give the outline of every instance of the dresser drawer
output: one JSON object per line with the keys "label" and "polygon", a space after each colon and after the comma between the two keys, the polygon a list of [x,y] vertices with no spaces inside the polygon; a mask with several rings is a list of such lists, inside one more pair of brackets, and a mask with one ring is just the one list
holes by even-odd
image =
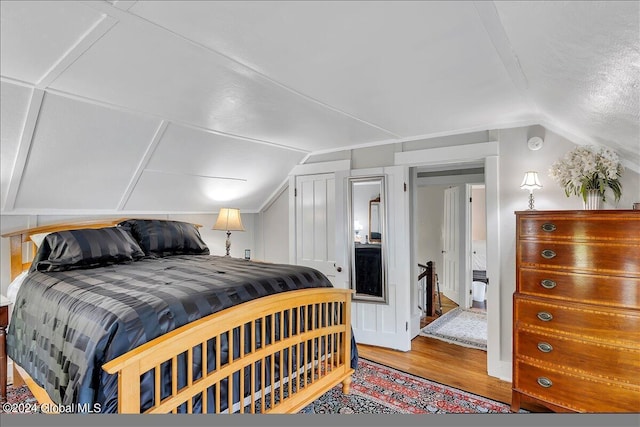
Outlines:
{"label": "dresser drawer", "polygon": [[555,368],[548,368],[516,360],[514,366],[514,389],[530,396],[567,408],[582,412],[637,412],[640,407],[640,388],[636,386],[617,385],[612,383],[602,382],[586,376],[574,375],[565,371],[561,367]]}
{"label": "dresser drawer", "polygon": [[629,215],[624,227],[620,227],[621,218],[610,215],[600,217],[592,216],[582,218],[578,215],[570,218],[564,217],[549,217],[545,218],[527,217],[520,218],[518,231],[521,238],[528,238],[561,240],[565,239],[582,241],[587,240],[600,240],[636,242],[640,242],[640,211],[637,215]]}
{"label": "dresser drawer", "polygon": [[640,277],[640,244],[634,245],[626,245],[611,243],[576,243],[545,241],[529,241],[521,240],[519,244],[520,263],[521,267],[534,266],[545,268],[559,268],[577,272],[608,274],[614,274]]}
{"label": "dresser drawer", "polygon": [[640,311],[595,306],[562,301],[556,302],[540,298],[515,294],[514,299],[514,326],[539,328],[541,332],[550,332],[564,336],[572,336],[573,338],[636,348],[640,342]]}
{"label": "dresser drawer", "polygon": [[580,340],[518,328],[515,333],[514,348],[519,358],[526,359],[534,359],[540,364],[551,364],[563,367],[563,371],[598,377],[603,380],[610,380],[640,386],[640,344],[635,348],[611,346],[584,340]]}
{"label": "dresser drawer", "polygon": [[569,273],[557,271],[521,268],[519,272],[518,283],[520,293],[556,299],[579,301],[591,303],[632,308],[640,307],[640,278]]}

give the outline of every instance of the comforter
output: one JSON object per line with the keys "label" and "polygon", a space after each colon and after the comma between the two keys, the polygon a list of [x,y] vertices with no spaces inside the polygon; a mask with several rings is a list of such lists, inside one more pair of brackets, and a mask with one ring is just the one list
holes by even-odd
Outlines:
{"label": "comforter", "polygon": [[[205,255],[179,255],[169,257],[144,259],[134,263],[59,272],[30,272],[18,292],[7,336],[7,354],[31,376],[37,384],[44,388],[55,403],[91,409],[98,403],[101,413],[117,411],[117,377],[106,373],[101,368],[104,363],[174,329],[223,309],[264,296],[297,289],[332,286],[326,276],[314,269],[295,265],[262,263],[233,258]],[[141,407],[150,406],[154,391],[143,387]],[[357,349],[352,339],[352,367],[357,366]],[[228,350],[224,342],[221,356],[210,352],[211,357],[226,357]],[[162,372],[168,379],[163,385],[170,385],[171,372]],[[211,359],[207,365],[215,366]]]}

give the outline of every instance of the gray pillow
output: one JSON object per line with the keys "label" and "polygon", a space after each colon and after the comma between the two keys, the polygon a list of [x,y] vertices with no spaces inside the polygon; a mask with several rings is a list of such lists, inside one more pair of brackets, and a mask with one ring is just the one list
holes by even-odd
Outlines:
{"label": "gray pillow", "polygon": [[154,220],[134,219],[121,222],[119,226],[129,231],[137,241],[146,255],[151,256],[162,257],[172,255],[192,254],[199,255],[209,255],[209,249],[202,239],[196,226],[185,222],[165,220]]}
{"label": "gray pillow", "polygon": [[56,232],[48,234],[39,248],[30,270],[47,271],[60,271],[85,268],[92,268],[114,264],[134,261],[145,256],[143,251],[133,237],[127,230],[117,227],[108,227],[97,229],[81,229]]}

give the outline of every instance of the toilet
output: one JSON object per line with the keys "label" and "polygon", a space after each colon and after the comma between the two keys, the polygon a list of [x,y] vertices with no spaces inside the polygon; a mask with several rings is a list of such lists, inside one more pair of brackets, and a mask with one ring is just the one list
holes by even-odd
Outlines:
{"label": "toilet", "polygon": [[473,301],[482,302],[486,301],[485,300],[486,286],[485,282],[473,281],[472,286],[472,297]]}

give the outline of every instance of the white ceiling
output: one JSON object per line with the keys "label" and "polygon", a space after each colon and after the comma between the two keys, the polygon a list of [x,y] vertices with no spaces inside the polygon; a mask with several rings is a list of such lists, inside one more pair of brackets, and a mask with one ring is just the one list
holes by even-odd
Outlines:
{"label": "white ceiling", "polygon": [[518,126],[540,124],[577,142],[604,144],[618,150],[627,161],[640,166],[640,2],[524,2],[356,1],[352,2],[92,1],[42,2],[1,0],[1,208],[3,212],[211,212],[229,204],[247,211],[257,211],[280,187],[290,170],[310,153],[363,145]]}

